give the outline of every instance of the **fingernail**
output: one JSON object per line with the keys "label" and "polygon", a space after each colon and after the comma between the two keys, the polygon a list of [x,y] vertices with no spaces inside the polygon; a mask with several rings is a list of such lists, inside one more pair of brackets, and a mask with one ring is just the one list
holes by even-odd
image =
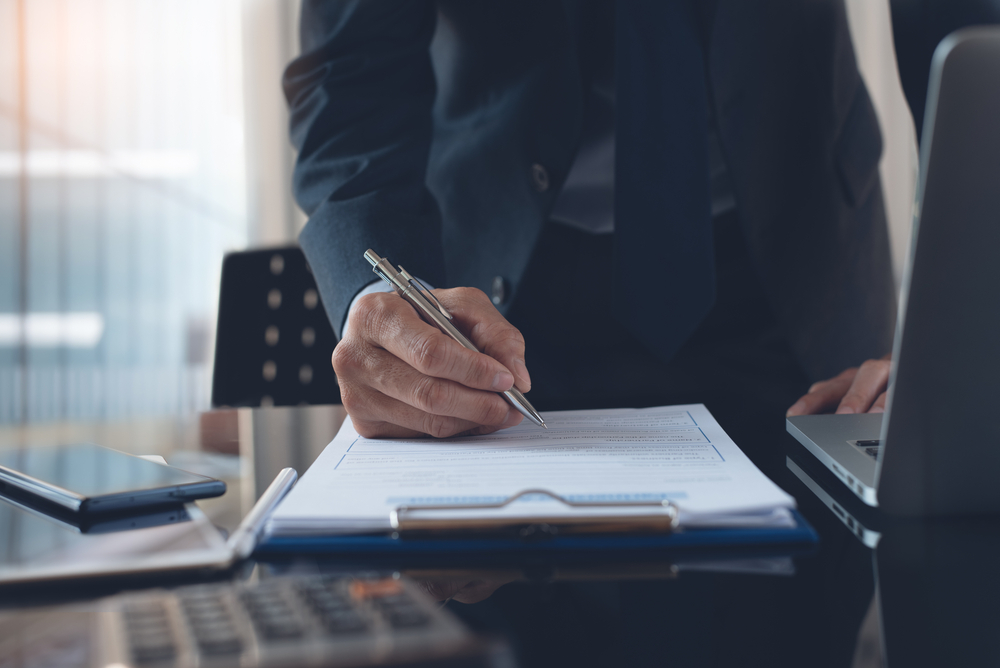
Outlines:
{"label": "fingernail", "polygon": [[885,410],[884,407],[874,407],[868,412],[873,413],[884,413]]}
{"label": "fingernail", "polygon": [[514,385],[514,377],[506,370],[497,373],[493,380],[492,387],[493,390],[503,392],[508,390]]}
{"label": "fingernail", "polygon": [[794,416],[802,414],[805,408],[805,405],[803,401],[798,401],[790,407],[786,413],[786,417]]}
{"label": "fingernail", "polygon": [[847,406],[842,406],[837,408],[836,414],[855,414],[856,412],[854,408]]}
{"label": "fingernail", "polygon": [[525,386],[524,391],[530,390],[531,383],[530,376],[527,370],[524,360],[518,358],[513,359],[514,367],[514,371]]}

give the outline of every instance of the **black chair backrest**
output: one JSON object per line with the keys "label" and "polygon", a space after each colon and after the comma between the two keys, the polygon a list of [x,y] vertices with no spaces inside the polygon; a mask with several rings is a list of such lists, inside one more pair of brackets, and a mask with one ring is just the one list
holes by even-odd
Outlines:
{"label": "black chair backrest", "polygon": [[321,404],[340,404],[339,388],[331,364],[331,356],[336,339],[318,294],[315,282],[301,250],[297,246],[229,253],[223,260],[213,375],[212,404],[216,407]]}

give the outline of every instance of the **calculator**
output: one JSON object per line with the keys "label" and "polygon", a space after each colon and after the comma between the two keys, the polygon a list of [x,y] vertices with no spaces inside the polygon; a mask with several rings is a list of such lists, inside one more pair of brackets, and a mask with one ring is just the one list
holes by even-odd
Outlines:
{"label": "calculator", "polygon": [[473,636],[461,623],[412,583],[396,574],[363,576],[281,575],[253,582],[204,584],[119,594],[87,605],[73,605],[0,612],[0,668],[6,665],[3,657],[14,658],[11,665],[84,666],[107,668],[242,667],[417,665],[478,666],[509,665],[501,645]]}

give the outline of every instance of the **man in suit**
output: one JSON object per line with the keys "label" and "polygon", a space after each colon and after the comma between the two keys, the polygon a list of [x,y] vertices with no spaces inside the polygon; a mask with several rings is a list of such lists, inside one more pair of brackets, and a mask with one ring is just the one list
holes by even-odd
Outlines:
{"label": "man in suit", "polygon": [[[289,66],[284,81],[297,157],[296,197],[311,219],[299,237],[340,342],[333,356],[345,405],[360,433],[369,436],[478,434],[519,423],[521,417],[495,393],[516,385],[540,409],[704,401],[733,436],[783,432],[783,412],[879,410],[889,363],[876,360],[890,349],[895,302],[878,166],[882,146],[876,117],[855,62],[842,0],[662,0],[360,1],[303,3],[302,55]],[[467,351],[418,318],[411,306],[381,290],[361,255],[369,247],[437,288],[436,294],[485,354]]]}

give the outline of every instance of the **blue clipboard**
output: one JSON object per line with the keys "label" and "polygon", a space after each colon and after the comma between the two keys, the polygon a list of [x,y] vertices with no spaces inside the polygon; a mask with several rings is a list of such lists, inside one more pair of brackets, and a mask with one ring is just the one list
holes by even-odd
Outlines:
{"label": "blue clipboard", "polygon": [[734,528],[682,529],[667,533],[597,534],[556,535],[542,540],[526,540],[517,538],[471,537],[424,538],[401,537],[397,534],[282,536],[270,536],[260,543],[254,553],[258,556],[286,556],[300,554],[404,556],[465,553],[470,554],[554,554],[572,552],[662,551],[797,546],[816,544],[819,536],[801,514],[792,509],[795,526],[783,528]]}

